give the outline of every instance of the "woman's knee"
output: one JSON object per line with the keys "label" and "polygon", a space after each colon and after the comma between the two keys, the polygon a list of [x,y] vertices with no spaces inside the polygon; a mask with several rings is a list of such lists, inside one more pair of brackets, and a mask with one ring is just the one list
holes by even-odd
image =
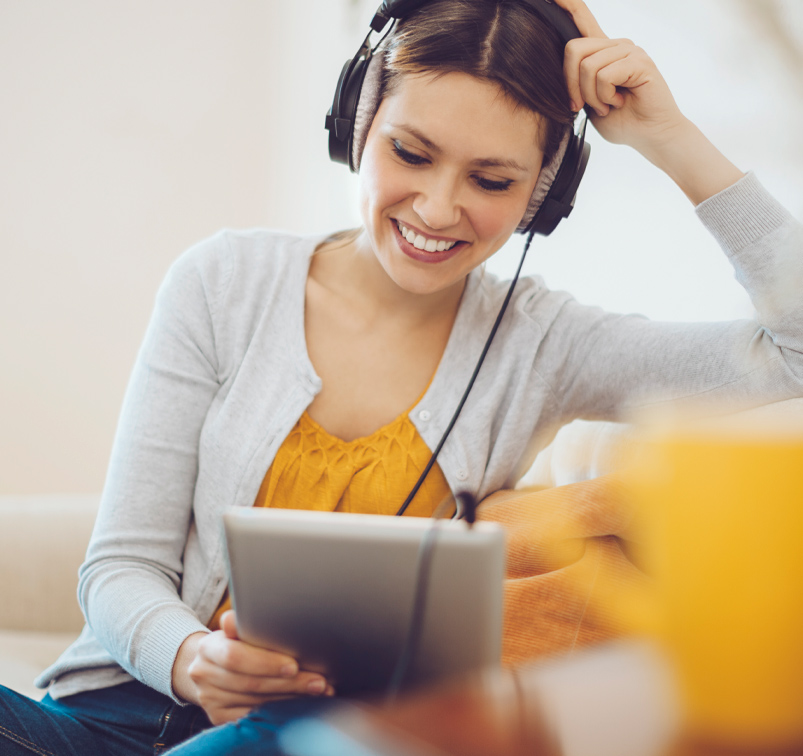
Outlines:
{"label": "woman's knee", "polygon": [[304,718],[313,717],[339,705],[335,698],[298,698],[270,702],[256,708],[240,720],[212,728],[199,734],[167,752],[171,756],[210,756],[214,754],[224,753],[228,756],[271,756],[285,753],[280,745],[281,731],[289,724]]}

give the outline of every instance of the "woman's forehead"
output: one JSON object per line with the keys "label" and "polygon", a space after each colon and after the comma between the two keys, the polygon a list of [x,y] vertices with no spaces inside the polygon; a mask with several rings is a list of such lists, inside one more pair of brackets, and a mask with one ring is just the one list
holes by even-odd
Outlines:
{"label": "woman's forehead", "polygon": [[540,165],[542,154],[540,147],[541,116],[517,103],[495,83],[458,72],[407,74],[402,77],[391,93],[384,98],[377,113],[374,125],[385,131],[395,129],[404,130],[428,148],[481,160],[504,161],[529,170]]}

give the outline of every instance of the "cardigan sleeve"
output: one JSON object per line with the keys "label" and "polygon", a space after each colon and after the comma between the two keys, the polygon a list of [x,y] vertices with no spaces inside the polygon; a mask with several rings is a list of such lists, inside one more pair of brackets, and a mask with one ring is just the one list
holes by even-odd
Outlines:
{"label": "cardigan sleeve", "polygon": [[171,669],[179,647],[188,634],[206,629],[180,597],[184,551],[191,522],[195,481],[197,476],[199,439],[209,408],[219,389],[213,306],[227,283],[226,257],[217,253],[225,243],[220,235],[186,252],[172,267],[158,293],[155,308],[126,391],[98,516],[85,561],[79,572],[78,600],[94,634],[120,666],[135,678],[172,697]]}
{"label": "cardigan sleeve", "polygon": [[620,420],[633,410],[651,404],[681,400],[705,400],[737,410],[803,395],[803,228],[760,184],[752,173],[699,206],[696,212],[732,262],[737,280],[746,288],[756,309],[756,320],[692,324],[654,322],[640,316],[611,314],[594,307],[583,306],[570,298],[564,299],[539,348],[534,367],[549,377],[552,391],[557,398],[562,423],[576,418]]}

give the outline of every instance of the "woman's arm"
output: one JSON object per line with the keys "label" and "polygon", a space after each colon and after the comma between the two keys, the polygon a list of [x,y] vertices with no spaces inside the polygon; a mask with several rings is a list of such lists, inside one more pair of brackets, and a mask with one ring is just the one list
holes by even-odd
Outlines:
{"label": "woman's arm", "polygon": [[[220,630],[211,634],[182,596],[187,542],[193,523],[195,494],[202,434],[220,390],[233,369],[223,329],[231,322],[222,303],[230,284],[233,257],[225,235],[219,235],[191,249],[173,265],[158,294],[156,306],[126,394],[98,519],[80,575],[79,599],[91,629],[113,658],[131,675],[167,695],[202,706],[215,724],[235,719],[260,702],[289,695],[333,693],[321,675],[301,671],[294,659],[239,641],[231,612]],[[208,559],[221,550],[219,527],[204,534]],[[196,583],[204,566],[194,563]]]}
{"label": "woman's arm", "polygon": [[[680,111],[668,87],[652,60],[629,40],[609,40],[582,0],[556,0],[573,18],[584,37],[568,42],[563,70],[575,110],[586,105],[596,129],[606,140],[631,146],[668,174],[696,206],[698,217],[705,223],[735,267],[736,277],[748,292],[757,312],[757,321],[713,324],[654,323],[640,317],[615,315],[567,301],[550,323],[537,360],[554,380],[553,389],[563,405],[564,421],[578,416],[593,419],[621,419],[622,413],[655,401],[702,398],[743,408],[803,394],[803,256],[803,227],[768,194],[753,175],[745,176]],[[607,238],[615,244],[615,232],[606,231]]]}
{"label": "woman's arm", "polygon": [[628,39],[608,39],[583,0],[555,0],[570,13],[584,37],[568,42],[563,69],[575,111],[588,104],[594,128],[609,142],[630,145],[671,177],[691,201],[697,205],[732,185],[744,176],[680,111],[665,81],[648,55]]}
{"label": "woman's arm", "polygon": [[183,557],[193,514],[193,500],[198,467],[199,440],[210,406],[219,389],[214,313],[220,290],[225,289],[227,274],[224,256],[216,253],[215,244],[207,243],[189,251],[173,265],[158,293],[153,315],[135,364],[121,411],[99,514],[79,578],[78,600],[95,636],[127,673],[166,694],[171,695],[171,668],[181,642],[193,632],[206,632],[204,625],[179,595],[184,571]]}
{"label": "woman's arm", "polygon": [[750,175],[700,204],[695,210],[733,264],[738,281],[746,288],[756,309],[757,319],[718,323],[663,323],[632,315],[616,315],[563,297],[543,325],[545,333],[536,358],[535,369],[548,379],[560,406],[560,421],[567,422],[574,418],[621,420],[631,411],[658,402],[681,400],[704,400],[734,411],[803,395],[803,251],[803,227],[763,188],[754,175]]}

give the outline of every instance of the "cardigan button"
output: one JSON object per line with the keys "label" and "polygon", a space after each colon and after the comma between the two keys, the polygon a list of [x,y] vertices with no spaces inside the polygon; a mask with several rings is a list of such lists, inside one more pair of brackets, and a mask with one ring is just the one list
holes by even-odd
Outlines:
{"label": "cardigan button", "polygon": [[425,422],[430,420],[431,416],[430,412],[426,410],[421,410],[418,415],[420,420]]}
{"label": "cardigan button", "polygon": [[459,480],[464,481],[468,478],[468,471],[464,469],[461,469],[457,471],[456,476]]}

